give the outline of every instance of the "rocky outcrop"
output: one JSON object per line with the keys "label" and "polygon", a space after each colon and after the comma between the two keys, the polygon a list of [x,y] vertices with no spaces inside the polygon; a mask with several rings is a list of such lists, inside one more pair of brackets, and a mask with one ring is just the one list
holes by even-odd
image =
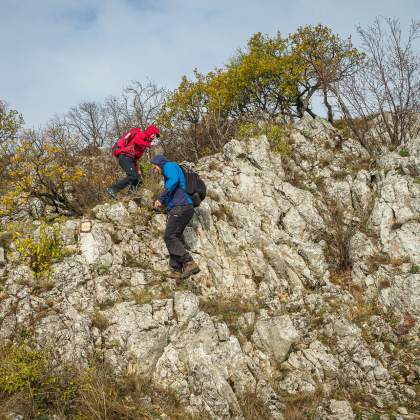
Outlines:
{"label": "rocky outcrop", "polygon": [[[314,395],[313,419],[339,419],[370,418],[376,412],[389,419],[396,407],[416,409],[420,371],[419,349],[420,266],[419,218],[416,141],[404,146],[412,160],[395,152],[383,152],[369,170],[367,151],[353,140],[345,138],[324,120],[304,117],[295,127],[291,137],[292,154],[285,158],[271,152],[266,137],[244,141],[231,140],[219,154],[201,159],[195,167],[207,184],[208,194],[184,233],[184,241],[202,271],[181,285],[166,277],[168,255],[162,238],[167,216],[155,213],[149,220],[141,218],[137,202],[99,205],[93,209],[92,230],[79,233],[81,220],[67,220],[62,226],[63,244],[71,254],[52,264],[53,273],[48,279],[36,280],[14,251],[15,259],[0,256],[2,279],[0,287],[0,341],[7,344],[22,330],[29,331],[25,339],[33,348],[50,348],[54,366],[72,362],[87,367],[93,358],[100,358],[112,372],[122,375],[127,373],[150,376],[155,386],[174,392],[192,414],[205,412],[212,419],[243,419],[242,403],[250,394],[258,399],[273,419],[287,419],[289,407],[301,395]],[[348,243],[352,272],[331,273],[327,240],[334,232],[322,210],[329,201],[344,207],[342,226],[357,226]],[[420,418],[414,413],[397,415],[407,419]],[[144,192],[143,202],[150,202],[151,192]],[[366,221],[361,221],[361,210],[367,213]]]}

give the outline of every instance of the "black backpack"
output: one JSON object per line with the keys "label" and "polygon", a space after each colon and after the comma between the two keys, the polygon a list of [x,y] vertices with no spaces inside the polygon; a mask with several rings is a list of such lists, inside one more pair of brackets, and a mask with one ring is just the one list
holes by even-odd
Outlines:
{"label": "black backpack", "polygon": [[198,207],[206,196],[206,186],[203,180],[199,176],[196,172],[194,172],[191,168],[184,164],[179,165],[184,175],[186,183],[186,187],[185,191],[193,202],[194,207]]}

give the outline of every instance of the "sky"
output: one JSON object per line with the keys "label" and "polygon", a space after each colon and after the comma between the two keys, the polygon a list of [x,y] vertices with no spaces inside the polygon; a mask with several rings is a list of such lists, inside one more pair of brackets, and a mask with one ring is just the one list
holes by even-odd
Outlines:
{"label": "sky", "polygon": [[420,0],[172,0],[0,0],[0,99],[9,102],[11,108],[21,112],[28,128],[43,126],[54,114],[62,114],[83,101],[103,102],[108,95],[120,96],[124,87],[135,81],[146,82],[148,78],[169,89],[175,89],[181,81],[182,76],[192,77],[195,68],[204,74],[224,64],[238,47],[244,47],[249,39],[257,32],[273,36],[279,31],[284,36],[294,32],[301,26],[323,24],[344,39],[350,36],[357,47],[359,42],[355,28],[356,23],[366,28],[379,16],[400,18],[402,29],[407,32],[412,18],[420,18]]}

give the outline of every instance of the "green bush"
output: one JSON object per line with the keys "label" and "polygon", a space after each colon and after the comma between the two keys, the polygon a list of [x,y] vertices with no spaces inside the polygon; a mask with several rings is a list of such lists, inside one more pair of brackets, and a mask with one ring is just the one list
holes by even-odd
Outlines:
{"label": "green bush", "polygon": [[[27,260],[26,264],[30,267],[35,277],[40,277],[51,274],[50,266],[53,259],[62,257],[63,253],[63,246],[61,238],[62,230],[59,222],[50,227],[45,221],[41,221],[39,228],[39,238],[35,238],[34,234],[28,236],[29,229],[24,226],[19,227],[14,236],[16,248],[23,260]],[[57,222],[62,220],[60,219],[56,219]]]}
{"label": "green bush", "polygon": [[0,390],[9,393],[9,394],[17,390],[21,390],[21,391],[27,387],[32,388],[35,386],[40,384],[43,379],[45,384],[55,382],[55,378],[45,378],[45,374],[47,370],[48,354],[43,352],[38,352],[30,350],[24,344],[19,347],[14,347],[4,360],[0,366]]}

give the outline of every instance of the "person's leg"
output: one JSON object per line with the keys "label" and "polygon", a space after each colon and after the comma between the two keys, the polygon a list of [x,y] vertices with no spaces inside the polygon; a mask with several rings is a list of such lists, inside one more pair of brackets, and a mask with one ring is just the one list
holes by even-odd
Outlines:
{"label": "person's leg", "polygon": [[119,159],[119,163],[121,167],[128,176],[110,187],[114,192],[118,192],[123,189],[130,185],[133,186],[130,188],[137,188],[141,185],[142,181],[141,177],[139,173],[136,169],[134,159],[133,159],[127,155],[120,154]]}
{"label": "person's leg", "polygon": [[188,223],[194,215],[194,209],[192,205],[186,206],[178,206],[174,208],[169,212],[169,216],[165,231],[164,238],[165,243],[170,254],[170,259],[169,263],[172,269],[175,271],[181,272],[185,262],[192,261],[192,257],[184,247],[180,239],[183,232]]}

